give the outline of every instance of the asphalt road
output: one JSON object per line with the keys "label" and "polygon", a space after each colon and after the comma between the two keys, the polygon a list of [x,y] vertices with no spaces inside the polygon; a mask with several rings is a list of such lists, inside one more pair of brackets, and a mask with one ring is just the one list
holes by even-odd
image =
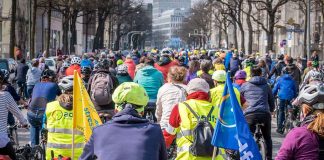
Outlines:
{"label": "asphalt road", "polygon": [[[277,133],[276,132],[276,123],[275,118],[272,118],[272,127],[271,132],[272,132],[273,150],[273,157],[274,159],[278,151],[279,150],[285,136],[286,135],[281,135]],[[19,141],[20,145],[24,145],[30,143],[29,138],[30,140],[29,135],[30,137],[28,129],[26,129],[20,128],[19,130],[18,128]],[[23,111],[24,115],[26,115],[26,110]]]}

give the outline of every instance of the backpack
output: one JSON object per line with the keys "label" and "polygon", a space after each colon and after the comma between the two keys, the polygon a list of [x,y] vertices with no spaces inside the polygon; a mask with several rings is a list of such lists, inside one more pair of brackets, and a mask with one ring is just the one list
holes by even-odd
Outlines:
{"label": "backpack", "polygon": [[[195,117],[197,119],[197,123],[193,131],[193,141],[186,139],[193,143],[189,146],[189,151],[192,155],[202,157],[211,157],[213,154],[214,145],[213,147],[211,144],[214,130],[212,126],[209,122],[208,120],[210,117],[214,109],[214,107],[212,107],[207,116],[201,116],[201,117],[195,112],[193,110],[186,102],[183,102],[185,105]],[[182,135],[182,131],[180,131],[181,133]]]}
{"label": "backpack", "polygon": [[96,102],[97,105],[101,106],[110,104],[112,102],[112,98],[113,86],[114,83],[109,73],[103,72],[99,72],[95,74],[92,80],[91,87],[91,91],[90,95],[92,100]]}

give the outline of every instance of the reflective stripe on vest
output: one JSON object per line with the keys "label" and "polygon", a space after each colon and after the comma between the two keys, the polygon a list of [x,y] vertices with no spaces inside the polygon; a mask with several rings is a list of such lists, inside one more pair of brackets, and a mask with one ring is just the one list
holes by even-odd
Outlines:
{"label": "reflective stripe on vest", "polygon": [[[60,133],[69,134],[73,134],[72,131],[72,129],[57,128],[47,128],[48,132],[55,133]],[[84,134],[80,131],[75,129],[74,132],[75,135],[82,135]]]}
{"label": "reflective stripe on vest", "polygon": [[193,132],[192,130],[182,130],[177,134],[177,138],[180,138],[184,136],[192,136]]}
{"label": "reflective stripe on vest", "polygon": [[[66,149],[72,149],[72,144],[61,144],[51,143],[47,143],[47,147],[49,148],[53,148]],[[75,143],[74,146],[74,148],[82,148],[84,147],[84,143]]]}

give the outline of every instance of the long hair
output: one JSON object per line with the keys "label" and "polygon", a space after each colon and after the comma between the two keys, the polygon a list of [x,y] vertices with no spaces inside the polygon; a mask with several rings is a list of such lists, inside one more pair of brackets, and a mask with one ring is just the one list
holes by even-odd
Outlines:
{"label": "long hair", "polygon": [[316,117],[309,125],[308,123],[307,129],[311,131],[316,133],[317,134],[321,137],[324,138],[324,110],[315,110],[312,114],[316,116]]}

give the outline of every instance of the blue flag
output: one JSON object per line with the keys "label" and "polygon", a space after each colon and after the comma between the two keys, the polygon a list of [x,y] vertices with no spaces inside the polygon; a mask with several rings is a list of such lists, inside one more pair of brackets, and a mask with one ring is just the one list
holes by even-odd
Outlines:
{"label": "blue flag", "polygon": [[212,145],[216,146],[216,147],[234,150],[238,150],[240,153],[240,160],[258,160],[262,159],[259,150],[255,141],[251,133],[248,125],[245,119],[235,94],[230,77],[229,72],[227,75],[226,82],[223,94],[222,102],[220,108],[219,117],[217,121],[212,141]]}

